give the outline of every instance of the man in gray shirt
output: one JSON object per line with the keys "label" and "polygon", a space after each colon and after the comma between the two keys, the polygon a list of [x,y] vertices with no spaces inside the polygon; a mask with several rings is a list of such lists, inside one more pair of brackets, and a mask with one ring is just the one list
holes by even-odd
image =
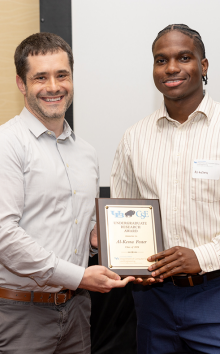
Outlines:
{"label": "man in gray shirt", "polygon": [[65,112],[72,102],[73,92],[73,82],[72,78],[73,60],[71,49],[63,39],[56,35],[48,33],[37,33],[24,40],[15,51],[16,81],[19,89],[24,96],[25,106],[21,114],[12,119],[0,128],[0,254],[0,277],[1,281],[0,296],[0,352],[29,354],[40,353],[90,353],[90,299],[86,290],[107,292],[116,287],[122,287],[135,278],[129,277],[121,281],[119,276],[100,265],[87,268],[89,254],[97,247],[94,200],[98,193],[98,164],[95,150],[87,143],[75,135],[64,118]]}

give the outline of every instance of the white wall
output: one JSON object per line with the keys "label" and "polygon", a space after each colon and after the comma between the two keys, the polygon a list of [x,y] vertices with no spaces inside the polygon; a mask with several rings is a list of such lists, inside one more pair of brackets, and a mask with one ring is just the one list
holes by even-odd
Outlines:
{"label": "white wall", "polygon": [[214,99],[220,101],[220,67],[219,63],[220,53],[220,23],[219,19],[220,7],[220,0],[112,0],[72,0],[73,53],[75,62],[74,73],[74,85],[75,89],[74,102],[74,127],[75,132],[95,147],[98,153],[100,165],[100,186],[108,186],[111,168],[116,148],[126,129],[158,108],[162,100],[162,95],[155,89],[152,77],[153,60],[151,50],[152,43],[159,31],[169,24],[176,23],[184,23],[196,30],[200,33],[205,44],[207,56],[210,63],[210,68],[208,74],[209,82],[206,87]]}

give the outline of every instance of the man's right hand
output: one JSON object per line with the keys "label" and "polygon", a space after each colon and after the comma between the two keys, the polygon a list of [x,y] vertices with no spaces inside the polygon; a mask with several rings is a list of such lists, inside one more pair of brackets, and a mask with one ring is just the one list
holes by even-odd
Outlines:
{"label": "man's right hand", "polygon": [[81,288],[92,291],[98,292],[105,293],[109,292],[112,288],[117,288],[124,287],[127,283],[135,280],[134,276],[129,276],[121,280],[120,276],[113,272],[107,269],[106,267],[102,266],[94,265],[96,266],[91,266],[85,269],[84,275],[80,284],[79,283],[79,288]]}

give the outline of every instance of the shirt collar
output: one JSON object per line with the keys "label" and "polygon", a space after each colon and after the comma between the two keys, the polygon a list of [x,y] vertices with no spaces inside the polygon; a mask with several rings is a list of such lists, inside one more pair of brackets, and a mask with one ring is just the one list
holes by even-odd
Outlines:
{"label": "shirt collar", "polygon": [[64,120],[64,122],[63,131],[59,137],[59,139],[64,140],[65,140],[67,137],[68,139],[71,134],[72,138],[74,138],[74,134],[71,128],[66,120]]}
{"label": "shirt collar", "polygon": [[[201,102],[195,111],[189,115],[188,120],[184,123],[181,125],[185,124],[195,117],[198,113],[202,114],[207,120],[207,123],[209,123],[213,115],[215,106],[214,107],[214,102],[210,96],[209,95],[207,91],[206,91],[202,101]],[[167,111],[164,101],[163,102],[159,110],[158,109],[157,122],[158,127],[160,125],[160,121],[165,118],[170,121],[174,122],[178,122],[176,121],[170,117]]]}
{"label": "shirt collar", "polygon": [[[28,127],[29,129],[35,136],[37,138],[44,133],[49,131],[34,115],[30,113],[26,107],[24,107],[20,115],[21,118],[25,123]],[[59,137],[59,139],[64,140],[70,136],[71,135],[74,139],[74,134],[67,121],[65,120],[64,119],[64,124],[63,131]]]}

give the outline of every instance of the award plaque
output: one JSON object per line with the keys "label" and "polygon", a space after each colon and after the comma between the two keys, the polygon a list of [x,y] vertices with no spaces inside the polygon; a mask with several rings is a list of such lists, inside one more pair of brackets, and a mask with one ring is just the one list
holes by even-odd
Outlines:
{"label": "award plaque", "polygon": [[149,262],[147,258],[163,250],[163,244],[159,200],[155,199],[127,199],[105,198],[96,198],[97,232],[98,236],[99,258],[99,264],[103,265],[123,277],[130,275],[143,278],[148,277],[152,274],[147,268],[154,262]]}

